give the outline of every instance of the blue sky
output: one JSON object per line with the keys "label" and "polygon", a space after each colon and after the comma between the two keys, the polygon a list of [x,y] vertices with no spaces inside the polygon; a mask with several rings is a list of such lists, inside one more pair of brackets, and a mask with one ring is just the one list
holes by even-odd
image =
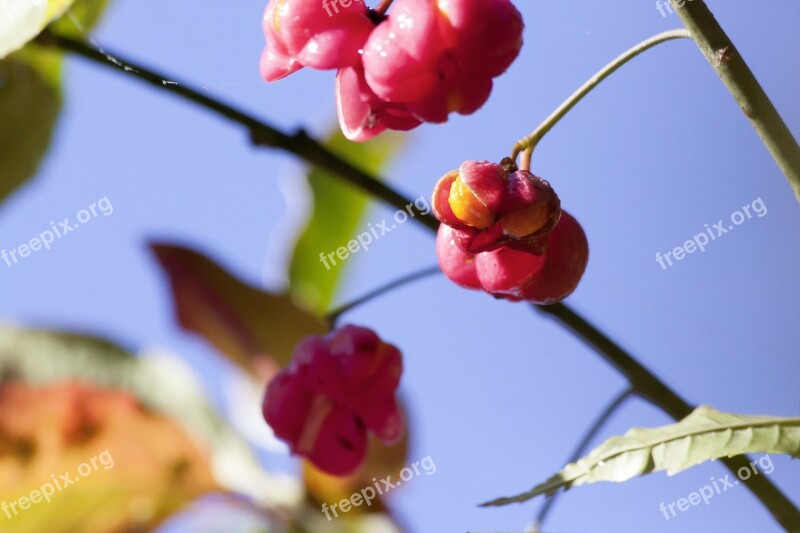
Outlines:
{"label": "blue sky", "polygon": [[[587,274],[570,302],[692,402],[734,412],[798,416],[800,280],[800,211],[788,184],[725,89],[691,41],[661,44],[614,75],[565,118],[538,147],[532,170],[552,182],[567,209],[584,225],[592,248]],[[174,324],[166,283],[144,245],[151,238],[175,240],[204,249],[250,282],[279,289],[284,271],[286,203],[280,184],[297,178],[303,166],[286,155],[252,147],[240,129],[165,93],[78,59],[69,60],[66,73],[66,101],[50,153],[36,178],[0,208],[0,248],[12,248],[107,195],[115,213],[97,219],[11,268],[0,263],[0,319],[102,333],[135,348],[165,346],[185,356],[207,377],[218,371],[216,356],[201,342],[181,332]],[[459,289],[440,276],[419,282],[347,314],[346,321],[370,326],[404,350],[406,370],[402,387],[413,415],[411,461],[430,455],[438,465],[436,475],[419,477],[394,495],[393,503],[414,531],[522,531],[542,501],[496,509],[477,509],[478,502],[524,490],[558,470],[600,409],[626,384],[619,375],[568,333],[522,304],[510,304]],[[527,25],[522,56],[497,83],[491,101],[472,117],[455,117],[445,126],[421,126],[386,173],[393,185],[412,199],[429,193],[436,179],[468,158],[497,160],[591,74],[623,50],[654,33],[681,26],[677,15],[662,17],[652,2],[519,1]],[[335,119],[332,73],[304,71],[269,86],[258,78],[263,2],[213,3],[115,0],[94,36],[107,47],[183,79],[282,127],[325,132]],[[666,521],[658,509],[727,473],[713,462],[671,478],[661,473],[617,485],[597,484],[568,492],[553,512],[547,528],[558,531],[774,531],[778,527],[744,487],[738,487]],[[760,2],[708,1],[796,136],[800,136],[800,76],[794,53],[800,45],[800,5],[790,0]],[[346,301],[390,279],[435,263],[433,240],[422,228],[407,223],[349,261],[340,300]],[[654,259],[759,198],[768,209],[665,271]],[[621,408],[603,432],[603,438],[633,427],[668,423],[666,415],[635,399]],[[770,479],[800,503],[800,465],[776,456]],[[376,205],[363,224],[391,215],[392,210]]]}

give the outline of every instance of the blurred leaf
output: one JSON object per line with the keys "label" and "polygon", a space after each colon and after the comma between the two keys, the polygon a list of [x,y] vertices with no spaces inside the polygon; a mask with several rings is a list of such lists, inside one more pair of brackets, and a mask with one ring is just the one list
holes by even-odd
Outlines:
{"label": "blurred leaf", "polygon": [[[35,175],[49,147],[62,102],[61,87],[61,55],[56,51],[39,48],[31,44],[0,61],[0,164],[0,202]],[[45,22],[35,22],[41,17],[46,21],[62,14],[72,2],[63,0],[0,0],[0,59],[39,33]],[[77,0],[68,14],[53,24],[57,31],[75,37],[82,37],[99,19],[108,0]]]}
{"label": "blurred leaf", "polygon": [[[313,208],[308,225],[296,244],[289,270],[290,292],[320,314],[328,311],[344,270],[344,265],[336,258],[336,266],[327,269],[320,259],[320,253],[328,254],[344,246],[360,232],[366,229],[360,227],[368,202],[367,196],[324,170],[313,167],[309,172],[307,178],[313,197]],[[338,127],[325,144],[329,149],[371,173],[379,173],[401,146],[404,136],[387,133],[365,143],[354,143],[346,140]]]}
{"label": "blurred leaf", "polygon": [[207,257],[189,249],[167,244],[152,244],[151,247],[169,278],[178,319],[183,328],[199,334],[217,348],[219,352],[248,372],[256,372],[256,366],[266,358],[272,360],[281,367],[288,363],[296,345],[304,336],[327,333],[327,326],[323,320],[298,307],[288,295],[277,295],[259,290],[244,283]]}
{"label": "blurred leaf", "polygon": [[[75,17],[75,21],[61,21],[56,25],[59,31],[64,31],[71,36],[81,36],[96,23],[107,3],[107,0],[33,0],[0,0],[0,59],[22,47],[37,36],[47,24],[61,17],[70,9],[69,14]],[[76,20],[80,28],[75,27]]]}
{"label": "blurred leaf", "polygon": [[147,408],[169,415],[183,426],[190,436],[197,439],[210,450],[212,474],[217,483],[226,488],[246,495],[267,506],[292,507],[301,500],[301,486],[289,477],[270,474],[262,469],[244,440],[208,404],[201,387],[188,367],[178,357],[162,354],[134,357],[118,346],[105,340],[68,333],[39,330],[28,330],[0,324],[0,379],[18,381],[33,384],[47,384],[73,379],[99,386],[132,394]]}
{"label": "blurred leaf", "polygon": [[51,24],[51,28],[58,34],[68,36],[75,38],[86,38],[86,32],[90,31],[99,21],[103,14],[110,0],[75,0],[68,13],[63,14],[60,18]]}
{"label": "blurred leaf", "polygon": [[[211,478],[208,458],[173,421],[148,411],[131,394],[73,382],[54,383],[47,386],[33,386],[18,382],[3,382],[0,386],[0,500],[15,503],[21,507],[1,518],[8,519],[16,531],[45,531],[52,533],[77,531],[102,532],[150,529],[178,508],[200,495],[218,488]],[[18,500],[23,497],[39,499],[26,510]],[[49,502],[41,499],[42,491],[48,493]],[[32,491],[41,491],[38,497],[32,495]]]}
{"label": "blurred leaf", "polygon": [[60,76],[60,61],[55,54],[39,50],[27,49],[20,53],[0,61],[0,202],[36,173],[40,162],[48,150],[52,134],[61,107]]}
{"label": "blurred leaf", "polygon": [[538,495],[552,493],[561,488],[568,489],[575,486],[602,481],[623,482],[635,476],[663,470],[672,475],[709,460],[749,453],[780,453],[800,457],[800,418],[784,418],[765,416],[739,415],[720,412],[708,406],[701,406],[680,422],[655,428],[633,428],[623,436],[612,437],[577,462],[569,464],[559,473],[527,492],[516,496],[498,499],[482,504],[487,507],[525,501]]}

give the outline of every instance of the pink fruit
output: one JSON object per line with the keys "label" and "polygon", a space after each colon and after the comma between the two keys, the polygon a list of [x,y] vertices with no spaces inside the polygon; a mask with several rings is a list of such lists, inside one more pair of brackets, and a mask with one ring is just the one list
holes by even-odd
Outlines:
{"label": "pink fruit", "polygon": [[544,267],[546,261],[545,256],[532,254],[504,247],[494,251],[480,253],[475,256],[476,272],[481,285],[484,290],[496,296],[506,295],[517,296],[523,288],[538,276]]}
{"label": "pink fruit", "polygon": [[262,57],[262,76],[268,81],[275,81],[305,66],[317,69],[334,69],[352,65],[360,61],[359,51],[374,28],[372,21],[368,18],[368,9],[363,0],[353,0],[345,5],[340,2],[321,3],[317,0],[270,0],[264,16],[263,25],[267,46]]}
{"label": "pink fruit", "polygon": [[504,246],[541,256],[546,247],[546,237],[558,221],[561,211],[559,199],[549,183],[526,171],[516,171],[509,174],[503,165],[486,162],[467,161],[456,171],[450,172],[441,178],[434,189],[432,205],[434,214],[440,221],[454,228],[453,240],[464,252],[475,253],[495,250]]}
{"label": "pink fruit", "polygon": [[589,253],[587,238],[580,224],[568,213],[564,211],[559,222],[550,234],[548,241],[547,260],[541,273],[536,277],[522,290],[521,295],[523,299],[541,304],[551,304],[561,301],[571,294],[577,287],[587,266]]}
{"label": "pink fruit", "polygon": [[472,114],[489,99],[495,77],[504,72],[519,53],[522,43],[523,19],[510,0],[396,0],[386,16],[369,9],[363,0],[323,0],[321,6],[318,0],[270,0],[265,13],[263,23],[267,44],[261,59],[261,74],[268,81],[278,80],[306,66],[318,69],[338,69],[336,89],[340,125],[347,139],[364,142],[387,129],[409,130],[425,122],[444,123],[451,113]]}
{"label": "pink fruit", "polygon": [[385,343],[370,329],[347,325],[324,337],[309,336],[299,344],[289,365],[274,377],[267,387],[262,408],[265,419],[277,436],[288,443],[294,453],[305,457],[320,469],[333,475],[342,476],[350,474],[362,464],[366,456],[368,432],[372,432],[384,442],[393,443],[400,439],[404,430],[404,422],[394,395],[402,374],[402,358],[396,347]]}
{"label": "pink fruit", "polygon": [[364,79],[363,70],[359,64],[340,69],[336,78],[336,100],[340,127],[345,137],[350,140],[359,142],[369,140],[387,129],[402,130],[409,130],[421,124],[419,120],[413,117],[404,106],[381,101],[371,90]]}
{"label": "pink fruit", "polygon": [[440,266],[444,274],[452,281],[463,288],[472,289],[481,289],[482,287],[478,278],[474,259],[474,255],[463,252],[453,241],[453,229],[445,224],[441,224],[437,233],[436,250]]}

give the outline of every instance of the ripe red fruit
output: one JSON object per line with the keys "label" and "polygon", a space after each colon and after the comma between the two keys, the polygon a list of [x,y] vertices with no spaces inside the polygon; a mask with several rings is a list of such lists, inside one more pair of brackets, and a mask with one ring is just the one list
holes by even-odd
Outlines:
{"label": "ripe red fruit", "polygon": [[547,235],[545,251],[538,255],[504,246],[496,250],[474,254],[465,252],[454,242],[456,230],[442,223],[438,230],[436,248],[440,266],[444,274],[452,281],[464,288],[483,290],[496,297],[514,301],[525,300],[544,305],[556,303],[570,295],[578,285],[588,263],[588,242],[581,226],[570,214],[564,211],[556,227]]}
{"label": "ripe red fruit", "polygon": [[551,304],[562,300],[569,296],[577,287],[587,266],[589,252],[587,238],[580,224],[568,213],[564,211],[559,222],[550,234],[544,267],[538,276],[523,288],[520,295],[523,299],[542,304]]}
{"label": "ripe red fruit", "polygon": [[518,296],[522,290],[538,276],[546,264],[546,255],[536,255],[504,247],[493,251],[476,254],[475,259],[477,276],[484,290],[496,296],[508,295],[513,296]]}
{"label": "ripe red fruit", "polygon": [[518,54],[522,44],[522,17],[509,0],[456,0],[445,2],[434,2],[430,0],[396,0],[387,20],[381,23],[372,33],[365,46],[363,59],[367,82],[379,97],[388,101],[406,104],[415,117],[427,122],[445,122],[450,113],[470,114],[480,108],[488,98],[492,88],[492,79],[505,71]]}
{"label": "ripe red fruit", "polygon": [[405,106],[390,103],[382,100],[375,95],[369,87],[364,77],[363,68],[359,63],[353,66],[340,69],[337,75],[335,88],[338,114],[341,129],[345,137],[353,141],[364,141],[374,137],[386,129],[391,129],[405,131],[421,125],[421,121],[412,116]]}
{"label": "ripe red fruit", "polygon": [[345,476],[356,470],[366,457],[368,431],[387,443],[393,443],[400,439],[404,430],[404,422],[394,395],[402,373],[402,358],[397,348],[384,342],[370,329],[349,325],[338,329],[324,337],[312,336],[305,339],[299,344],[290,363],[268,385],[262,408],[265,419],[277,436],[289,444],[293,452],[307,458],[318,468],[332,475]]}
{"label": "ripe red fruit", "polygon": [[436,251],[440,266],[443,272],[448,278],[461,287],[469,289],[481,289],[482,287],[477,275],[475,260],[475,256],[464,252],[453,242],[453,229],[445,224],[441,224],[438,229],[436,245]]}
{"label": "ripe red fruit", "polygon": [[432,205],[435,216],[441,221],[454,229],[453,240],[464,252],[477,253],[507,247],[540,255],[546,245],[546,237],[557,223],[561,213],[560,201],[548,182],[526,171],[517,171],[510,173],[501,165],[487,162],[466,161],[457,171],[452,171],[441,178],[434,189]]}
{"label": "ripe red fruit", "polygon": [[261,75],[268,81],[278,80],[305,66],[320,69],[339,69],[336,90],[340,125],[346,137],[356,141],[368,140],[386,129],[407,130],[426,122],[445,122],[450,113],[471,114],[485,103],[491,92],[494,78],[503,73],[517,56],[522,45],[523,19],[510,0],[396,0],[386,16],[378,15],[367,7],[363,0],[323,2],[321,8],[318,0],[270,0],[264,16],[263,27],[267,43],[261,61]]}
{"label": "ripe red fruit", "polygon": [[375,26],[368,17],[368,9],[363,0],[353,0],[345,5],[341,3],[328,4],[329,8],[336,7],[336,13],[327,13],[318,0],[271,0],[266,9],[263,20],[263,28],[267,42],[261,61],[261,74],[268,81],[275,81],[305,66],[317,69],[334,69],[352,65],[360,61],[359,51]]}

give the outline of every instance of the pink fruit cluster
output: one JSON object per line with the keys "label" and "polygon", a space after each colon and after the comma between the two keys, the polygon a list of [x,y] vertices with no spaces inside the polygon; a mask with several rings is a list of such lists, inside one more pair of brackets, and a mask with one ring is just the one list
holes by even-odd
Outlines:
{"label": "pink fruit cluster", "polygon": [[369,9],[362,0],[271,0],[266,10],[263,23],[267,44],[261,62],[261,74],[268,81],[277,80],[305,66],[320,69],[337,69],[336,92],[340,125],[347,138],[358,141],[367,140],[387,129],[409,130],[424,122],[444,123],[450,113],[471,114],[485,103],[491,92],[494,78],[503,73],[517,56],[522,44],[522,17],[510,0],[396,0],[387,16]]}
{"label": "pink fruit cluster", "polygon": [[402,359],[397,347],[383,342],[371,329],[347,325],[324,337],[310,336],[299,343],[289,365],[273,378],[268,385],[262,408],[264,417],[277,436],[289,444],[293,452],[306,458],[318,468],[332,475],[342,476],[350,474],[360,466],[366,457],[368,432],[373,433],[386,443],[393,443],[400,439],[404,431],[404,421],[395,396],[402,372]]}
{"label": "pink fruit cluster", "polygon": [[511,169],[507,166],[486,162],[467,161],[457,170],[444,175],[437,184],[433,194],[433,212],[442,223],[437,235],[437,254],[441,268],[447,277],[462,287],[483,290],[497,297],[515,301],[526,300],[541,304],[551,304],[562,300],[575,290],[585,270],[588,259],[588,242],[581,226],[571,215],[561,209],[559,200],[549,183],[526,171]]}

